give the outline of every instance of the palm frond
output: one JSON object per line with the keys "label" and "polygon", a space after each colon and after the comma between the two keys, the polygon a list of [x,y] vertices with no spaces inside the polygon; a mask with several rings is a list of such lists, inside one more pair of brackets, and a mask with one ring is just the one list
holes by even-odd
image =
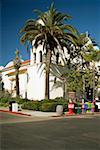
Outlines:
{"label": "palm frond", "polygon": [[[55,81],[57,82],[53,84],[52,89],[52,90],[56,89],[60,87],[63,88],[63,84],[62,81]],[[51,80],[51,82],[52,82],[52,81]]]}

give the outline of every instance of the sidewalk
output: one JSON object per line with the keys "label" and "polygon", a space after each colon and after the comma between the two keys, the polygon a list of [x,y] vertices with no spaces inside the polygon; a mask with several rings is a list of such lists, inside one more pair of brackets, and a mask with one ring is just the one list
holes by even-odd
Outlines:
{"label": "sidewalk", "polygon": [[38,111],[28,110],[22,109],[22,110],[17,112],[13,112],[9,111],[9,108],[7,107],[0,107],[0,111],[4,112],[8,112],[14,114],[24,115],[28,116],[41,117],[51,117],[55,116],[56,118],[57,114],[56,112],[44,112]]}
{"label": "sidewalk", "polygon": [[93,117],[98,116],[100,117],[100,112],[88,113],[84,114],[80,114],[68,115],[67,112],[62,116],[60,116],[55,112],[44,112],[38,111],[28,110],[22,109],[22,110],[17,112],[13,112],[9,111],[9,108],[7,107],[0,107],[0,111],[4,112],[8,112],[13,114],[24,115],[34,117],[56,117],[54,118],[59,117],[63,118],[61,117],[66,118],[82,118],[87,117],[85,118],[89,117]]}

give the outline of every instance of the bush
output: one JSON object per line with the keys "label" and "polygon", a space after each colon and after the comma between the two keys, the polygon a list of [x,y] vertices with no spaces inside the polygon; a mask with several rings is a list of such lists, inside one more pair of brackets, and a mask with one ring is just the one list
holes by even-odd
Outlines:
{"label": "bush", "polygon": [[53,99],[46,99],[39,101],[34,101],[26,99],[23,99],[19,97],[14,98],[8,97],[1,97],[0,100],[0,106],[5,106],[3,107],[9,106],[9,102],[12,101],[14,101],[18,103],[19,104],[21,104],[21,107],[24,109],[32,110],[37,111],[50,112],[54,112],[56,111],[56,107],[57,105],[61,105],[63,106],[63,110],[66,111],[67,111],[68,102],[64,100],[63,99],[62,97]]}
{"label": "bush", "polygon": [[41,111],[45,111],[49,112],[47,111],[54,112],[56,111],[56,106],[58,105],[62,105],[63,107],[63,111],[67,111],[68,109],[68,102],[64,100],[63,99],[62,97],[58,97],[54,99],[48,99],[50,100],[46,99],[42,100],[41,103],[40,109]]}
{"label": "bush", "polygon": [[3,97],[5,98],[0,98],[0,103],[9,103],[10,99],[10,98]]}
{"label": "bush", "polygon": [[11,94],[7,91],[0,91],[0,106],[4,106],[5,107],[9,105],[9,101],[11,100]]}
{"label": "bush", "polygon": [[55,102],[51,102],[53,103],[50,102],[48,103],[43,103],[41,106],[41,111],[46,112],[55,112],[56,110],[57,103]]}
{"label": "bush", "polygon": [[15,97],[17,98],[12,98],[12,100],[19,104],[22,104],[29,101],[28,99],[23,99],[19,97]]}
{"label": "bush", "polygon": [[33,101],[35,102],[31,101],[30,101],[23,103],[21,107],[24,109],[32,110],[37,111],[38,111],[40,106],[39,101]]}
{"label": "bush", "polygon": [[10,105],[7,103],[0,103],[0,107],[6,107]]}
{"label": "bush", "polygon": [[[30,100],[19,98],[19,97],[13,98],[9,96],[8,92],[7,94],[6,93],[4,97],[0,96],[0,106],[6,107],[9,106],[9,102],[11,102],[11,101],[15,101],[16,103],[18,103],[18,104],[22,104]],[[8,94],[8,95],[7,95]]]}

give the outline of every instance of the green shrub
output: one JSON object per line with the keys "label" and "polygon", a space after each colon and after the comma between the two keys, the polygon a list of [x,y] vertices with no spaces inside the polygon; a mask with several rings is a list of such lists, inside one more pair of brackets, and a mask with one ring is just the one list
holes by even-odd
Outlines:
{"label": "green shrub", "polygon": [[44,99],[39,102],[43,103],[49,103],[54,102],[50,99]]}
{"label": "green shrub", "polygon": [[61,98],[60,99],[58,98],[54,99],[48,99],[50,100],[46,99],[39,101],[34,101],[28,100],[22,104],[22,108],[25,109],[37,111],[50,112],[55,112],[56,110],[56,106],[58,105],[62,105],[63,106],[63,110],[66,111],[67,111],[68,102],[64,100]]}
{"label": "green shrub", "polygon": [[56,110],[57,103],[55,102],[51,102],[53,103],[50,102],[48,103],[43,103],[41,106],[41,111],[46,112],[55,112]]}
{"label": "green shrub", "polygon": [[7,103],[0,103],[0,107],[6,107],[10,105]]}
{"label": "green shrub", "polygon": [[8,103],[10,100],[10,98],[3,97],[5,98],[0,98],[0,103]]}
{"label": "green shrub", "polygon": [[31,110],[38,111],[40,106],[39,103],[39,101],[33,102],[35,101],[30,101],[26,102],[22,104],[22,108],[25,109]]}
{"label": "green shrub", "polygon": [[11,99],[19,104],[22,104],[29,101],[28,99],[23,99],[19,97],[15,97],[17,98],[13,98]]}
{"label": "green shrub", "polygon": [[52,112],[50,111],[55,112],[56,110],[56,106],[58,105],[62,105],[63,107],[63,111],[67,111],[68,109],[68,102],[66,101],[61,97],[58,97],[54,99],[48,99],[50,100],[46,99],[42,100],[41,103],[40,110],[43,111],[49,111]]}

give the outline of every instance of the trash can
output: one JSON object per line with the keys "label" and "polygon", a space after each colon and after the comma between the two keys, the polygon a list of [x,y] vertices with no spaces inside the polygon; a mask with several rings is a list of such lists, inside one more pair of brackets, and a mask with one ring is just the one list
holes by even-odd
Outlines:
{"label": "trash can", "polygon": [[56,109],[56,113],[61,116],[63,113],[63,106],[61,105],[57,105]]}
{"label": "trash can", "polygon": [[10,101],[9,104],[9,111],[12,111],[12,104],[16,102],[14,101]]}
{"label": "trash can", "polygon": [[18,112],[18,104],[16,103],[12,103],[12,112]]}
{"label": "trash can", "polygon": [[18,111],[18,104],[14,101],[10,101],[9,104],[9,111],[16,112]]}

